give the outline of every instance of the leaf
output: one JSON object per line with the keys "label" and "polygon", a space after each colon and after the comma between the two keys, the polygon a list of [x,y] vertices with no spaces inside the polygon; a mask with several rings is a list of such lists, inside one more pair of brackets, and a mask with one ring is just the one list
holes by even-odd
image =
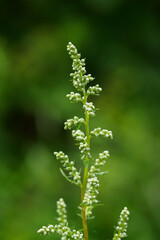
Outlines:
{"label": "leaf", "polygon": [[73,184],[77,185],[77,183],[69,178],[60,167],[60,171],[63,176],[64,176],[66,180]]}
{"label": "leaf", "polygon": [[87,219],[90,220],[94,219],[96,217],[94,216],[87,216]]}
{"label": "leaf", "polygon": [[82,220],[82,218],[81,214],[77,213],[77,217],[78,215]]}
{"label": "leaf", "polygon": [[108,171],[104,171],[106,172],[100,172],[94,173],[97,175],[104,175],[108,173]]}
{"label": "leaf", "polygon": [[82,123],[79,123],[76,129],[76,131],[81,127]]}

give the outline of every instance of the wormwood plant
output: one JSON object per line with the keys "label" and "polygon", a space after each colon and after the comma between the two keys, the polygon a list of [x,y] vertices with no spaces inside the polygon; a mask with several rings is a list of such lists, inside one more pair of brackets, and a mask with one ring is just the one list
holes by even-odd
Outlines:
{"label": "wormwood plant", "polygon": [[[72,92],[66,95],[72,103],[80,102],[84,110],[84,118],[80,118],[74,115],[73,119],[68,119],[64,124],[64,129],[72,129],[72,136],[78,144],[80,152],[80,157],[84,164],[84,168],[82,172],[75,167],[75,163],[69,160],[69,157],[61,151],[54,153],[57,159],[62,163],[63,169],[61,172],[66,179],[80,188],[81,194],[81,202],[79,207],[81,211],[83,230],[70,229],[67,218],[66,205],[63,199],[61,197],[57,203],[58,223],[55,225],[44,226],[37,231],[43,235],[51,234],[55,232],[61,236],[61,240],[88,240],[88,235],[87,220],[91,218],[93,208],[100,204],[96,196],[99,194],[99,183],[98,176],[107,173],[101,171],[101,168],[105,163],[109,155],[108,149],[99,154],[95,160],[91,155],[90,148],[90,142],[91,138],[100,136],[112,139],[112,132],[98,127],[91,131],[89,128],[89,123],[90,117],[94,117],[96,109],[92,102],[88,101],[89,96],[93,95],[97,96],[102,90],[98,84],[94,86],[90,86],[87,88],[88,83],[95,79],[90,74],[86,74],[85,63],[85,59],[81,59],[81,55],[77,52],[76,48],[70,41],[67,46],[67,50],[73,62],[72,65],[73,73],[70,74],[74,86],[78,92]],[[117,227],[115,228],[113,240],[120,240],[126,236],[128,216],[129,212],[126,207],[121,212]]]}

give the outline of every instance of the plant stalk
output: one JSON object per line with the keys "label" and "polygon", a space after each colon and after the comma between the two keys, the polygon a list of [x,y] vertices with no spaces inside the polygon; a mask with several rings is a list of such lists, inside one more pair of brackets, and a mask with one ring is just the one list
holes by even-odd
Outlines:
{"label": "plant stalk", "polygon": [[[84,204],[83,203],[84,198],[85,194],[86,187],[88,175],[88,169],[89,159],[86,159],[86,163],[87,162],[85,166],[84,173],[83,182],[81,190],[81,195],[82,211],[82,221],[84,233],[84,240],[88,240],[88,231],[87,222],[86,209],[86,205]],[[88,147],[90,147],[90,142],[89,125],[89,117],[87,112],[85,109],[85,113],[86,129],[86,134]],[[87,101],[87,98],[85,90],[85,88],[83,93],[84,95],[84,105]]]}

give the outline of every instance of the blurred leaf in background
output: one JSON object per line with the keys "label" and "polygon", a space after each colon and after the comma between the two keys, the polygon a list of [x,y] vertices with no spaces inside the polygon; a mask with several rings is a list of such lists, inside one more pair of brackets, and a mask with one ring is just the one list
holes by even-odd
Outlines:
{"label": "blurred leaf in background", "polygon": [[63,130],[63,124],[66,119],[81,113],[77,105],[70,104],[65,97],[67,93],[73,90],[70,81],[71,64],[66,52],[67,41],[72,41],[86,59],[88,73],[96,77],[95,82],[102,86],[103,92],[99,98],[93,100],[100,109],[97,113],[96,120],[91,121],[92,127],[97,127],[96,122],[103,127],[113,131],[114,140],[105,142],[100,138],[92,142],[92,152],[96,157],[97,149],[108,149],[111,156],[107,164],[108,175],[102,177],[100,200],[105,206],[95,209],[96,218],[89,223],[90,237],[94,240],[111,239],[120,210],[127,205],[131,213],[128,235],[130,240],[160,240],[160,187],[159,160],[160,132],[159,128],[160,118],[160,70],[159,66],[160,52],[160,20],[159,16],[160,4],[158,0],[139,1],[131,0],[109,0],[57,1],[27,0],[20,1],[0,0],[0,19],[0,227],[0,239],[7,240],[22,240],[42,239],[36,233],[37,229],[44,223],[49,224],[55,222],[56,212],[56,200],[63,196],[67,204],[70,224],[80,226],[81,220],[76,215],[79,202],[79,192],[75,187],[67,183],[58,170],[60,166],[53,156],[54,151],[63,150],[75,159],[79,160],[78,152],[69,133]]}

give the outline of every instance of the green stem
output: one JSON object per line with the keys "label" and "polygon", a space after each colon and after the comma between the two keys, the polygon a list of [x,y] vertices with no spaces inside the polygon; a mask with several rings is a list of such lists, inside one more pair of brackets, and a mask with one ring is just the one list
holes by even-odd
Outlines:
{"label": "green stem", "polygon": [[[88,167],[89,159],[86,159],[87,163],[85,166],[84,173],[83,181],[81,189],[81,195],[82,211],[82,221],[84,233],[84,239],[87,240],[88,240],[88,231],[87,224],[86,209],[86,205],[84,204],[83,203],[84,198],[85,194],[86,187],[88,175]],[[87,143],[90,148],[90,142],[89,125],[89,116],[86,110],[85,111],[85,115],[86,127],[86,131]],[[87,98],[85,90],[85,88],[83,93],[84,95],[84,105],[87,101]]]}
{"label": "green stem", "polygon": [[82,187],[81,194],[82,210],[82,221],[84,233],[84,239],[87,240],[88,240],[88,230],[87,226],[86,211],[86,207],[84,203],[83,205],[83,203],[85,192],[87,180],[88,168],[85,167],[83,182]]}

